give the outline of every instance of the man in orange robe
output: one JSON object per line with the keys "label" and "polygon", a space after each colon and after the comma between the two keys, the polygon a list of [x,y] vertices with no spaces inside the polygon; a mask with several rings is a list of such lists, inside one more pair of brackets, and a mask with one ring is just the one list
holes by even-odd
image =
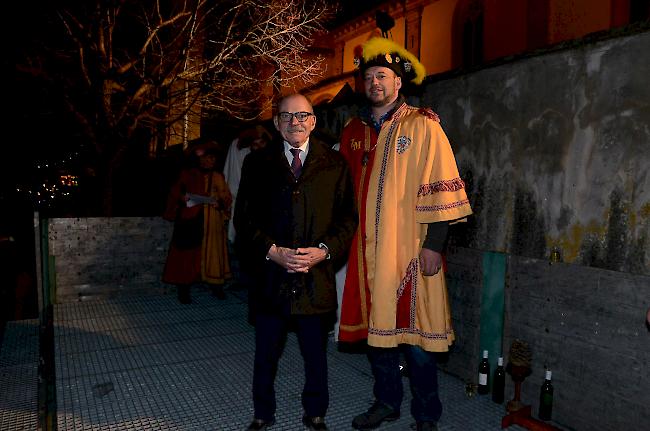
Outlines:
{"label": "man in orange robe", "polygon": [[412,54],[387,39],[373,38],[363,46],[363,58],[359,59],[369,105],[346,126],[342,134],[340,151],[349,162],[354,177],[360,217],[360,225],[351,248],[343,296],[339,341],[357,341],[367,338],[371,367],[375,378],[374,391],[376,401],[368,411],[354,418],[352,427],[363,430],[377,428],[382,422],[399,418],[402,395],[399,355],[403,352],[407,361],[413,398],[411,413],[415,418],[418,430],[434,430],[442,411],[437,389],[437,371],[435,352],[446,352],[454,339],[441,255],[446,239],[449,224],[462,221],[472,213],[450,144],[435,113],[428,109],[419,109],[408,105],[399,93],[404,78],[420,84],[424,76],[424,68]]}

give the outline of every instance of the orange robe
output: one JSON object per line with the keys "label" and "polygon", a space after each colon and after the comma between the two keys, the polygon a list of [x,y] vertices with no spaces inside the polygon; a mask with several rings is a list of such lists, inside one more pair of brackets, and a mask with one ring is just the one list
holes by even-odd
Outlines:
{"label": "orange robe", "polygon": [[367,337],[369,346],[392,347],[402,343],[420,346],[427,351],[447,351],[454,338],[444,273],[442,270],[434,276],[424,277],[420,270],[419,255],[427,230],[427,224],[441,221],[460,222],[472,213],[450,144],[433,112],[403,104],[383,124],[378,136],[373,127],[356,118],[343,130],[340,150],[350,164],[354,177],[360,215],[360,227],[351,248],[342,304],[339,341],[356,341]]}
{"label": "orange robe", "polygon": [[[167,220],[174,221],[178,218],[189,219],[195,217],[199,212],[203,212],[203,235],[201,243],[192,248],[183,248],[177,247],[171,242],[163,274],[163,282],[173,284],[189,284],[201,282],[212,284],[222,284],[231,277],[227,248],[227,223],[230,216],[230,207],[232,203],[232,198],[223,175],[218,172],[211,172],[205,173],[197,169],[189,169],[181,172],[179,179],[170,191],[167,207],[163,216]],[[188,208],[182,203],[182,191],[190,193],[213,197],[220,203],[216,206],[208,205],[198,205]]]}

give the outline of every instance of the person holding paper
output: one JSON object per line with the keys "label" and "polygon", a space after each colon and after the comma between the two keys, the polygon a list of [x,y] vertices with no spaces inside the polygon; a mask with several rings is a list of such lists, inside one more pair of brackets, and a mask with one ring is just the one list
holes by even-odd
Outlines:
{"label": "person holding paper", "polygon": [[218,146],[215,141],[208,141],[190,147],[189,153],[193,161],[193,165],[181,171],[179,178],[170,190],[167,206],[163,218],[174,222],[174,230],[163,274],[163,282],[176,285],[179,303],[187,304],[192,303],[190,289],[193,284],[204,283],[212,287],[214,295],[221,299],[225,299],[223,284],[231,275],[227,249],[226,232],[232,202],[232,198],[222,173],[215,170]]}

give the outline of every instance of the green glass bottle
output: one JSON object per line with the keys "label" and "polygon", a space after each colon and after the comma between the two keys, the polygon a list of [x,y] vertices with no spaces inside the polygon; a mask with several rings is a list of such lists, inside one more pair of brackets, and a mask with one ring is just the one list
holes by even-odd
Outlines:
{"label": "green glass bottle", "polygon": [[553,390],[554,390],[551,381],[552,374],[550,370],[547,370],[545,376],[545,380],[541,387],[540,394],[540,398],[538,414],[540,419],[548,421],[552,418]]}

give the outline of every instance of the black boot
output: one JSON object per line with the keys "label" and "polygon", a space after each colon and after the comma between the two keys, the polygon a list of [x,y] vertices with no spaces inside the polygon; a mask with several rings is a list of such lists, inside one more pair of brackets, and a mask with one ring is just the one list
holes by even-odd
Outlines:
{"label": "black boot", "polygon": [[216,285],[212,287],[212,295],[220,300],[224,300],[226,299],[226,295],[223,288],[223,285]]}
{"label": "black boot", "polygon": [[190,292],[190,286],[188,285],[178,285],[177,287],[178,301],[182,304],[191,304],[192,302]]}

